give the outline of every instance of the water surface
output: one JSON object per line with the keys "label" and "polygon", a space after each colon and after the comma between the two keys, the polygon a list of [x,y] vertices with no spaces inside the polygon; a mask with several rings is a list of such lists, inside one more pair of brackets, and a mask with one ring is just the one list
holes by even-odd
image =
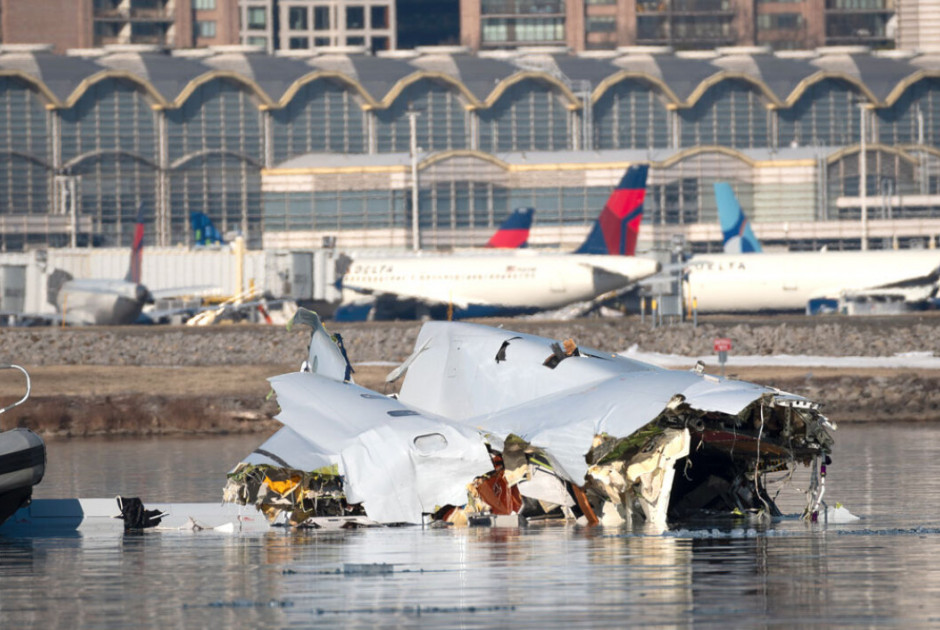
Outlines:
{"label": "water surface", "polygon": [[[812,525],[793,518],[769,525],[743,522],[718,528],[685,528],[657,537],[608,529],[553,526],[466,530],[368,529],[338,533],[274,531],[257,535],[177,532],[38,538],[0,538],[0,621],[2,627],[141,628],[188,627],[460,627],[569,628],[627,626],[867,627],[940,625],[940,475],[940,426],[842,426],[827,480],[829,504],[839,501],[863,519],[853,524]],[[261,441],[258,437],[50,441],[49,467],[37,497],[138,495],[146,501],[217,501],[226,470]],[[799,489],[807,478],[800,474],[781,492],[779,503],[786,513],[799,513],[805,500]],[[362,565],[390,565],[364,572]]]}

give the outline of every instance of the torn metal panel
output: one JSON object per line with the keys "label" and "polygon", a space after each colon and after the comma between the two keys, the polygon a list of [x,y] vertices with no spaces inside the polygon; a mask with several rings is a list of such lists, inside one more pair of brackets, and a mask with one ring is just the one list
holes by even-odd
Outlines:
{"label": "torn metal panel", "polygon": [[339,382],[301,371],[270,379],[282,410],[276,417],[314,449],[338,463],[348,502],[363,503],[370,518],[382,522],[421,523],[421,514],[433,512],[440,505],[465,503],[467,482],[491,470],[493,466],[481,435],[473,429],[452,424],[442,419],[424,416],[393,399],[352,384]]}
{"label": "torn metal panel", "polygon": [[[777,513],[761,479],[765,472],[818,461],[832,450],[831,427],[813,402],[771,388],[689,372],[667,370],[578,346],[574,340],[557,341],[478,325],[429,322],[422,329],[411,357],[389,377],[405,376],[398,399],[389,398],[345,381],[337,337],[330,337],[316,319],[307,364],[309,370],[270,378],[282,411],[276,418],[286,426],[245,460],[265,472],[235,478],[226,496],[260,506],[269,513],[287,513],[292,524],[322,513],[315,501],[338,501],[322,509],[362,510],[369,519],[383,523],[436,521],[455,525],[557,519],[609,524],[643,522],[655,528],[700,514]],[[309,472],[323,466],[335,466],[335,476],[318,486]],[[814,504],[823,493],[814,490]]]}
{"label": "torn metal panel", "polygon": [[309,326],[312,330],[307,359],[302,370],[320,375],[337,381],[352,381],[351,375],[353,371],[347,356],[342,337],[338,335],[332,335],[326,331],[318,315],[306,309],[299,309],[288,325],[288,329],[301,324]]}

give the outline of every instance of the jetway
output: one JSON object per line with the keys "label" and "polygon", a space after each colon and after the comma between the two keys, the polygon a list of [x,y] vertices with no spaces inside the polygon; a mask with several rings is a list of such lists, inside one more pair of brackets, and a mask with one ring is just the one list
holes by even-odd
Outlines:
{"label": "jetway", "polygon": [[[306,250],[241,250],[237,247],[193,248],[147,248],[144,252],[141,281],[151,292],[195,297],[223,299],[253,289],[261,294],[294,300],[306,304],[329,304],[340,300],[340,293],[335,286],[337,278],[336,265],[338,254],[332,249]],[[63,270],[75,278],[122,279],[128,271],[129,251],[125,248],[64,248],[0,254],[0,312],[8,318],[23,315],[50,315],[56,312],[47,290],[49,277],[55,270]]]}

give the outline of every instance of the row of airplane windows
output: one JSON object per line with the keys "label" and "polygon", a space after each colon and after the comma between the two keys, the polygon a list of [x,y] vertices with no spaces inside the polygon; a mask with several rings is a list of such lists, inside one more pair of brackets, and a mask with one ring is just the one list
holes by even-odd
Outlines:
{"label": "row of airplane windows", "polygon": [[487,280],[534,279],[535,273],[534,268],[526,271],[519,272],[480,274],[466,273],[444,274],[420,274],[385,276],[381,275],[357,275],[349,274],[345,280],[350,283],[361,282],[390,281],[411,281],[415,280],[426,281]]}

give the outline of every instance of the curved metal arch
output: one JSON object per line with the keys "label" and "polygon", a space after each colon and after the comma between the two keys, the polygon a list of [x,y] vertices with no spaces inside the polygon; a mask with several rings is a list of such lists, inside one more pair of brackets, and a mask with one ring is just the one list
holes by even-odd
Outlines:
{"label": "curved metal arch", "polygon": [[6,150],[0,150],[0,159],[6,156],[11,157],[17,157],[29,162],[45,168],[51,170],[54,168],[52,164],[44,161],[36,157],[17,150],[10,149]]}
{"label": "curved metal arch", "polygon": [[246,87],[261,99],[263,106],[272,107],[276,105],[263,89],[253,80],[231,71],[213,70],[197,77],[190,81],[173,101],[166,106],[179,109],[185,102],[191,98],[199,88],[213,81],[227,79]]}
{"label": "curved metal arch", "polygon": [[247,155],[228,150],[207,149],[186,155],[172,162],[169,166],[168,171],[175,171],[189,163],[197,159],[212,156],[228,156],[249,164],[258,168],[260,173],[262,166],[261,162],[254,159]]}
{"label": "curved metal arch", "polygon": [[45,106],[61,107],[62,103],[45,84],[44,82],[29,74],[20,70],[0,69],[0,77],[7,77],[19,79],[28,84],[33,86],[48,101]]}
{"label": "curved metal arch", "polygon": [[[940,159],[940,147],[925,144],[921,145],[917,144],[902,144],[897,146],[903,153],[908,154],[915,152],[920,152],[929,154]],[[912,156],[912,159],[917,159]]]}
{"label": "curved metal arch", "polygon": [[479,159],[482,161],[490,163],[508,172],[511,168],[510,164],[498,158],[493,155],[479,150],[467,149],[456,149],[436,153],[423,160],[418,163],[418,168],[423,170],[439,162],[458,157],[470,157]]}
{"label": "curved metal arch", "polygon": [[97,84],[110,79],[117,80],[125,80],[136,85],[154,100],[158,106],[165,107],[167,103],[165,99],[154,87],[151,83],[129,72],[122,70],[109,69],[94,74],[83,80],[60,106],[62,108],[71,108],[92,88]]}
{"label": "curved metal arch", "polygon": [[751,158],[742,152],[733,148],[717,145],[702,146],[687,148],[671,156],[660,162],[651,162],[651,167],[664,169],[670,168],[676,164],[688,158],[707,153],[718,153],[738,160],[746,164],[750,167],[754,167],[758,164],[758,160]]}
{"label": "curved metal arch", "polygon": [[422,80],[438,81],[446,84],[461,94],[470,104],[465,108],[470,109],[482,107],[483,103],[473,95],[467,87],[462,82],[447,74],[439,72],[420,70],[403,77],[394,85],[376,106],[375,108],[388,109],[407,88]]}
{"label": "curved metal arch", "polygon": [[802,80],[787,97],[784,101],[782,107],[793,107],[812,86],[825,80],[832,79],[837,79],[845,81],[855,86],[868,100],[871,105],[879,105],[879,100],[869,88],[859,79],[843,72],[825,71],[819,71]]}
{"label": "curved metal arch", "polygon": [[616,73],[606,78],[597,85],[592,94],[591,100],[591,104],[594,105],[609,91],[613,89],[617,84],[630,80],[634,80],[646,82],[658,87],[661,92],[667,97],[672,104],[677,105],[681,103],[681,100],[663,80],[647,73],[631,71],[621,70]]}
{"label": "curved metal arch", "polygon": [[142,163],[150,167],[155,171],[159,171],[159,165],[157,162],[131,152],[122,150],[102,149],[83,153],[69,160],[63,164],[63,169],[71,170],[83,162],[99,157],[110,156],[121,156],[130,158],[136,162]]}
{"label": "curved metal arch", "polygon": [[318,70],[307,74],[296,80],[288,89],[274,107],[277,108],[284,108],[293,100],[303,87],[316,81],[323,80],[334,80],[351,88],[361,96],[365,101],[366,105],[363,109],[367,109],[370,107],[379,107],[379,103],[374,98],[365,88],[362,84],[346,75],[338,72]]}
{"label": "curved metal arch", "polygon": [[721,71],[708,77],[699,83],[689,96],[687,100],[679,105],[680,107],[687,108],[695,107],[693,106],[704,97],[708,90],[726,81],[738,80],[743,81],[758,89],[764,96],[768,98],[773,106],[779,107],[784,104],[775,93],[764,82],[745,73],[732,71]]}
{"label": "curved metal arch", "polygon": [[546,83],[552,88],[563,96],[568,102],[566,107],[570,110],[576,110],[582,107],[581,101],[574,94],[562,81],[544,72],[522,71],[500,81],[493,90],[481,104],[481,108],[490,108],[512,87],[519,83],[529,80]]}
{"label": "curved metal arch", "polygon": [[940,79],[940,70],[920,70],[901,79],[888,95],[883,103],[883,107],[890,107],[896,104],[906,91],[918,82],[928,79]]}
{"label": "curved metal arch", "polygon": [[[886,145],[879,143],[868,143],[866,146],[866,153],[874,151],[881,151],[887,153],[896,155],[914,167],[917,167],[917,159],[909,154],[900,147]],[[860,153],[861,149],[860,143],[840,149],[826,158],[827,167],[851,155]]]}

